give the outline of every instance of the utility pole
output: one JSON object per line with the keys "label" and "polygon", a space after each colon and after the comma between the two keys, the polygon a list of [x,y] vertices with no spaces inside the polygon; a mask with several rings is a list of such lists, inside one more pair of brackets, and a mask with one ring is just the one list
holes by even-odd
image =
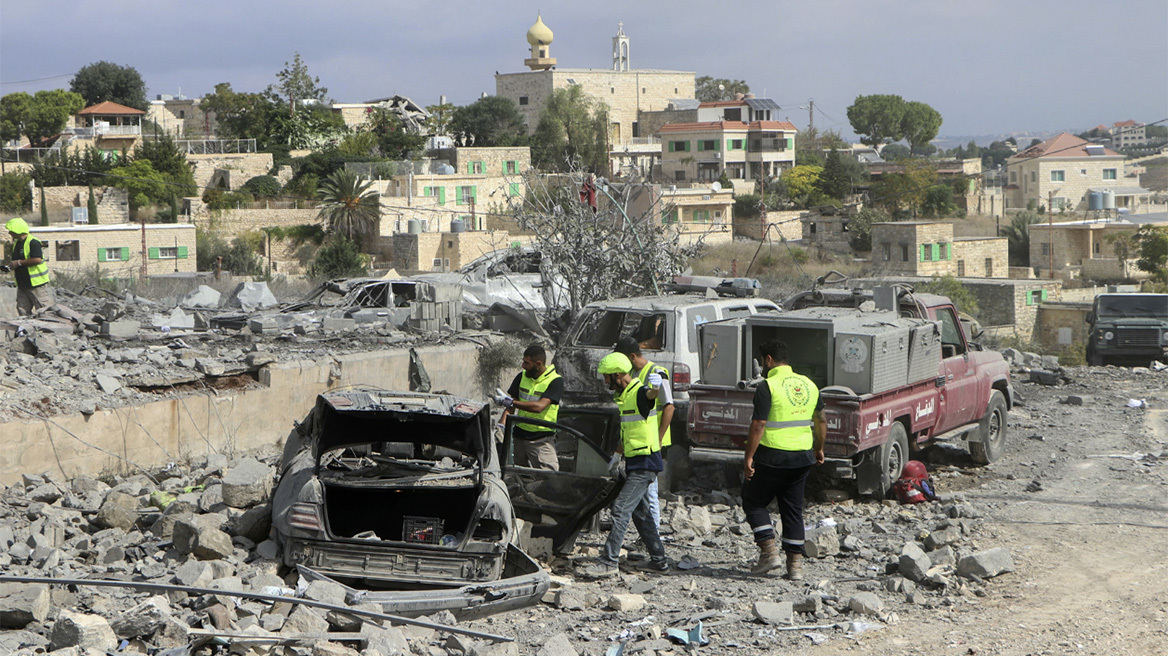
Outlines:
{"label": "utility pole", "polygon": [[1048,230],[1049,260],[1050,271],[1049,276],[1050,280],[1054,278],[1054,270],[1053,266],[1054,258],[1053,229],[1053,190],[1048,193]]}
{"label": "utility pole", "polygon": [[[814,133],[814,103],[813,99],[809,99],[808,103],[809,119],[809,133]],[[812,144],[813,149],[816,144]]]}
{"label": "utility pole", "polygon": [[145,217],[140,215],[141,233],[141,270],[140,274],[141,280],[141,284],[145,285],[147,281],[148,271],[148,264],[147,266],[148,256]]}

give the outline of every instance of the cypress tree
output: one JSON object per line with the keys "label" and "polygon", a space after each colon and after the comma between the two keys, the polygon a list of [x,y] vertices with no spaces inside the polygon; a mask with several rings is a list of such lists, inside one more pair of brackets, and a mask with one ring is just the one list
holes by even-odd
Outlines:
{"label": "cypress tree", "polygon": [[840,154],[837,149],[833,148],[827,157],[823,170],[820,175],[817,184],[820,191],[831,198],[842,199],[851,192],[851,183]]}
{"label": "cypress tree", "polygon": [[45,196],[44,188],[43,184],[40,188],[40,204],[41,226],[49,226],[49,220]]}
{"label": "cypress tree", "polygon": [[88,189],[88,199],[87,203],[88,213],[88,223],[91,225],[95,225],[99,223],[98,218],[97,204],[94,193],[93,187],[91,182]]}

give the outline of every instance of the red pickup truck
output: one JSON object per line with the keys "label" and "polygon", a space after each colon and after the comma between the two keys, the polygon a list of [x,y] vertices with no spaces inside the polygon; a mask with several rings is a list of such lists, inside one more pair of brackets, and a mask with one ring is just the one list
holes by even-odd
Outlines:
{"label": "red pickup truck", "polygon": [[[855,478],[859,493],[885,496],[914,451],[941,440],[965,440],[973,460],[986,465],[1003,453],[1006,436],[1006,414],[1015,402],[1007,364],[999,353],[985,350],[971,341],[954,305],[947,297],[913,293],[906,287],[877,290],[818,290],[798,294],[783,303],[786,314],[709,323],[701,327],[702,359],[698,382],[691,386],[688,426],[692,460],[741,458],[749,427],[755,386],[763,381],[757,367],[757,344],[772,336],[788,341],[794,371],[807,375],[821,387],[827,425],[826,456],[835,476]],[[869,325],[866,346],[853,336],[801,331],[799,316],[856,326],[851,332],[861,334]],[[866,382],[855,382],[855,374],[845,373],[860,356],[873,363]],[[754,361],[753,378],[732,382],[736,372],[746,372]],[[893,351],[913,356],[906,368]],[[905,345],[906,330],[913,342]],[[882,302],[883,312],[874,308]]]}

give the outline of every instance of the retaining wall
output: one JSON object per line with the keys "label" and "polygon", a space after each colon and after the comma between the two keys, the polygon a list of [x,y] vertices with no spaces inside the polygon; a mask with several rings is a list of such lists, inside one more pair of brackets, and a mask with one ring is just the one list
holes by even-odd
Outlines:
{"label": "retaining wall", "polygon": [[[129,461],[148,469],[216,452],[228,454],[255,451],[278,452],[295,421],[302,421],[323,390],[366,383],[389,389],[408,389],[409,349],[338,355],[330,360],[280,362],[264,367],[259,378],[264,388],[167,399],[132,407],[100,409],[93,415],[55,416],[49,421],[26,419],[0,424],[5,446],[0,452],[0,484],[18,483],[22,473],[56,472],[65,476],[94,475],[108,471],[131,473],[137,470]],[[432,388],[472,398],[486,399],[476,376],[480,347],[474,343],[419,347],[418,353],[432,381]],[[515,372],[504,371],[507,379]]]}

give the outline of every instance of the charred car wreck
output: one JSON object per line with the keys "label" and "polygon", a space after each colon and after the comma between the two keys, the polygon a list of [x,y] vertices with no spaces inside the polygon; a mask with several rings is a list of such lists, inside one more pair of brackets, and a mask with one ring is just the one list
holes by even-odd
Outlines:
{"label": "charred car wreck", "polygon": [[[538,531],[562,546],[620,485],[603,468],[589,467],[590,475],[508,468],[505,482],[500,448],[493,439],[489,407],[479,402],[449,395],[390,391],[373,388],[353,388],[323,393],[305,421],[292,432],[287,443],[273,505],[273,521],[286,565],[298,567],[307,580],[330,578],[347,586],[364,600],[381,604],[387,612],[411,617],[446,609],[465,619],[536,603],[550,585],[549,575],[517,545],[516,510],[539,519],[537,506],[550,502],[557,510]],[[561,425],[558,432],[589,450],[588,463],[604,458],[579,432]],[[569,479],[600,495],[584,497],[563,482]],[[519,495],[513,504],[511,488]]]}

